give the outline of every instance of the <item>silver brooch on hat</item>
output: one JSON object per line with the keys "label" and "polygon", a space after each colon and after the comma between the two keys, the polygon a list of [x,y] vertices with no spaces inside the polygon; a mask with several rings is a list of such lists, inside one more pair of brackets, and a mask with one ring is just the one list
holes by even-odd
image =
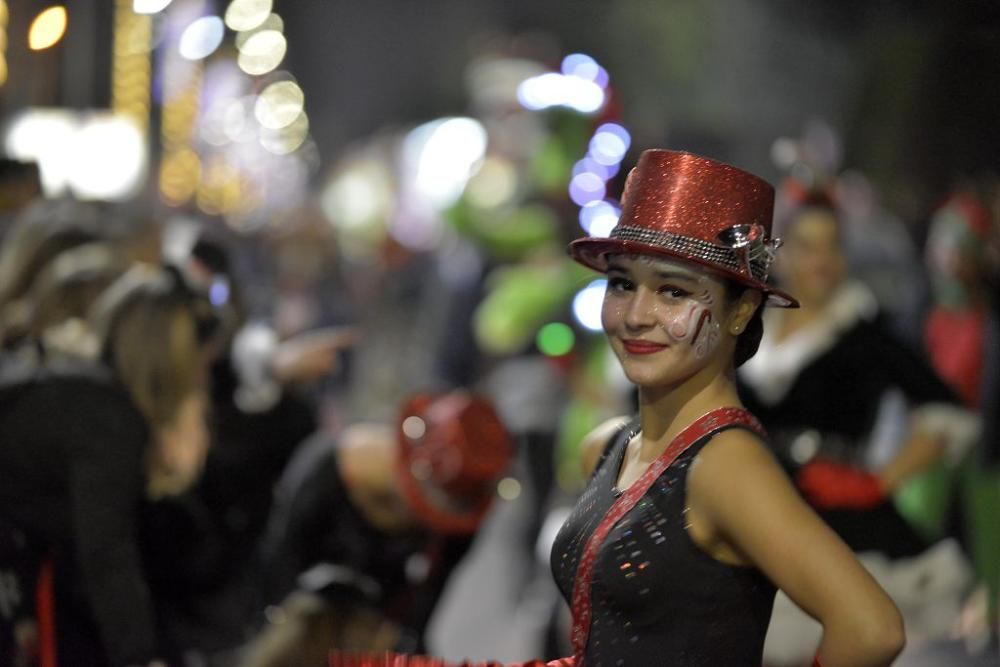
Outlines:
{"label": "silver brooch on hat", "polygon": [[[760,224],[737,224],[723,230],[717,235],[718,242],[732,251],[735,256],[740,272],[754,279],[762,281],[766,280],[769,268],[774,259],[776,251],[783,243],[781,239],[777,238],[767,239],[765,230]],[[755,267],[760,275],[754,273]]]}

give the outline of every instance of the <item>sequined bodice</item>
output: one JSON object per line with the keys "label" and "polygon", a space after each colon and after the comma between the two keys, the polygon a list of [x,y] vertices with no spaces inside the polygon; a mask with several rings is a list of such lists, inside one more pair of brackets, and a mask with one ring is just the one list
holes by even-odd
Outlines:
{"label": "sequined bodice", "polygon": [[[616,524],[597,553],[592,582],[592,620],[584,663],[588,667],[667,665],[671,667],[760,666],[763,642],[771,612],[775,588],[757,569],[722,564],[701,550],[692,540],[685,526],[686,482],[688,467],[711,436],[694,443],[661,475],[628,514]],[[629,433],[621,432],[613,444],[555,540],[551,560],[554,577],[564,597],[570,601],[579,563],[586,542],[619,494],[614,486],[624,457]]]}

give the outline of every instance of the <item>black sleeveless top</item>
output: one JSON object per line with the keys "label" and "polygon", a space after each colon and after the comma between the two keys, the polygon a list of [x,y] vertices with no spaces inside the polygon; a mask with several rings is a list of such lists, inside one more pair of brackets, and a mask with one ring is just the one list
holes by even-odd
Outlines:
{"label": "black sleeveless top", "polygon": [[[758,569],[724,564],[700,549],[687,533],[685,517],[687,472],[691,462],[711,438],[711,434],[693,444],[655,482],[635,506],[616,524],[598,551],[592,579],[592,621],[584,661],[586,667],[642,666],[668,664],[672,667],[760,667],[764,640],[776,588]],[[564,597],[571,602],[578,564],[587,541],[620,493],[615,487],[632,429],[627,426],[611,443],[590,482],[555,539],[550,561],[554,577]]]}

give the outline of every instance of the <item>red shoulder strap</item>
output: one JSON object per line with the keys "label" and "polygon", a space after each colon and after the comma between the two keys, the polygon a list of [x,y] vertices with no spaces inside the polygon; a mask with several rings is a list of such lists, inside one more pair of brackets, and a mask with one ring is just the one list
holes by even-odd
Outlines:
{"label": "red shoulder strap", "polygon": [[587,542],[578,565],[571,603],[573,622],[571,640],[577,667],[582,667],[591,621],[591,586],[594,564],[599,549],[616,523],[630,511],[660,476],[686,449],[703,438],[732,426],[743,426],[765,437],[765,431],[757,419],[744,408],[725,407],[713,410],[699,418],[678,434],[665,450],[629,488],[610,507]]}

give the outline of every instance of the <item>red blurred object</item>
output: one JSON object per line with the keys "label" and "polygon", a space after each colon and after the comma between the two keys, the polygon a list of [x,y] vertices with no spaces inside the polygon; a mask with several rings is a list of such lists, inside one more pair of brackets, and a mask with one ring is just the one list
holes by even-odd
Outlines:
{"label": "red blurred object", "polygon": [[814,460],[801,468],[796,476],[796,483],[804,495],[814,506],[825,509],[865,509],[873,507],[884,501],[886,496],[880,480],[875,475],[851,466],[824,460]]}
{"label": "red blurred object", "polygon": [[931,310],[926,320],[924,332],[929,354],[935,369],[942,379],[946,380],[959,395],[967,406],[974,409],[979,407],[983,383],[984,357],[988,325],[987,309],[959,309],[938,307]]}
{"label": "red blurred object", "polygon": [[383,654],[354,654],[337,651],[332,651],[329,657],[329,667],[574,667],[575,661],[571,658],[564,658],[546,663],[540,660],[504,665],[498,662],[473,662],[467,661],[459,663],[447,662],[441,659],[427,656],[413,656],[388,652]]}
{"label": "red blurred object", "polygon": [[56,646],[54,567],[51,559],[47,559],[43,564],[38,576],[36,587],[36,614],[38,625],[38,667],[57,667],[58,664]]}
{"label": "red blurred object", "polygon": [[476,530],[495,497],[496,482],[507,468],[513,453],[513,442],[489,400],[459,390],[440,396],[420,394],[408,400],[400,414],[398,436],[400,445],[399,468],[400,487],[405,498],[420,520],[434,531],[449,534],[467,534]]}

